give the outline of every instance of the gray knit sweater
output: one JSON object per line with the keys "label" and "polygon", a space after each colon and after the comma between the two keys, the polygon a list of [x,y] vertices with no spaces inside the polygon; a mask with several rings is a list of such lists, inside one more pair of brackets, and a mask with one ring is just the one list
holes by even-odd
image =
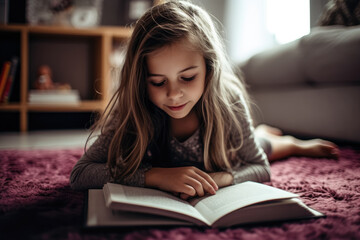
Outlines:
{"label": "gray knit sweater", "polygon": [[[251,119],[243,116],[242,121],[244,142],[242,147],[237,153],[231,170],[234,180],[234,184],[246,181],[266,182],[270,180],[270,167],[265,152],[269,152],[271,148],[266,140],[262,139],[256,139],[254,135],[254,130],[251,124]],[[106,166],[108,150],[114,131],[109,131],[100,135],[79,160],[74,167],[71,173],[70,180],[71,188],[79,190],[83,190],[91,188],[102,188],[104,184],[110,181],[110,176],[109,171]],[[172,167],[176,167],[192,165],[203,167],[203,147],[199,129],[193,135],[183,142],[180,142],[173,137],[170,141],[170,162]],[[143,162],[133,176],[120,183],[127,185],[144,187],[145,183],[145,172],[153,167],[147,162]],[[146,153],[151,157],[151,152]]]}

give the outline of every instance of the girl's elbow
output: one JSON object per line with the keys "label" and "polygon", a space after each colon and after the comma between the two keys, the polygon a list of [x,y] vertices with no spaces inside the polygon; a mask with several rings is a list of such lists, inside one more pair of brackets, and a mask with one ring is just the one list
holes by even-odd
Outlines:
{"label": "girl's elbow", "polygon": [[70,177],[70,182],[69,180],[70,188],[73,190],[80,190],[79,187],[79,185],[76,180]]}
{"label": "girl's elbow", "polygon": [[80,183],[79,182],[77,174],[73,171],[74,172],[71,172],[69,180],[70,188],[73,190],[78,190],[76,191],[82,190],[83,190],[83,189]]}
{"label": "girl's elbow", "polygon": [[269,165],[267,165],[265,166],[264,167],[265,172],[264,177],[264,181],[262,182],[270,182],[271,180],[271,170]]}
{"label": "girl's elbow", "polygon": [[87,190],[87,188],[82,184],[78,182],[80,181],[71,181],[70,179],[70,187],[72,190],[79,191]]}

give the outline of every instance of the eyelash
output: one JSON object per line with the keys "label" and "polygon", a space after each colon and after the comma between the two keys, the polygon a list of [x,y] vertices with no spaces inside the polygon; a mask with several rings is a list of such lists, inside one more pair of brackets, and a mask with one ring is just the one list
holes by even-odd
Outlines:
{"label": "eyelash", "polygon": [[[181,77],[182,80],[186,82],[189,82],[195,79],[197,75],[195,75],[191,77],[186,78],[188,77]],[[151,82],[149,83],[156,87],[160,87],[164,85],[165,83],[165,81],[163,81],[158,83],[154,82]]]}
{"label": "eyelash", "polygon": [[193,75],[193,76],[186,78],[187,77],[182,77],[182,80],[189,82],[195,79],[197,75]]}
{"label": "eyelash", "polygon": [[165,81],[163,81],[159,83],[151,82],[150,82],[153,86],[158,87],[160,87],[164,85]]}

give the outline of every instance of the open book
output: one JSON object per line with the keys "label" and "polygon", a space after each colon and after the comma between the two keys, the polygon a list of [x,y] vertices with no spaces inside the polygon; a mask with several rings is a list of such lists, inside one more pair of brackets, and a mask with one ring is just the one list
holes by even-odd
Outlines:
{"label": "open book", "polygon": [[118,184],[106,183],[103,189],[90,189],[88,195],[88,208],[86,222],[86,227],[107,226],[139,226],[162,225],[195,225],[215,227],[225,227],[242,224],[290,220],[319,217],[325,216],[323,214],[308,207],[298,197],[298,195],[266,185],[249,181],[239,184],[219,189],[215,195],[206,196],[185,201],[171,194],[158,190],[146,188],[131,187]]}

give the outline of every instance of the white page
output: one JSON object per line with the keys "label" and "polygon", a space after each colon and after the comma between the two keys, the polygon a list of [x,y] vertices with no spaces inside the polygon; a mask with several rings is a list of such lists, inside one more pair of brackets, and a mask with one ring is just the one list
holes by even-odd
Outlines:
{"label": "white page", "polygon": [[88,212],[86,225],[89,227],[104,226],[145,226],[158,225],[156,226],[165,225],[190,225],[189,223],[174,219],[166,217],[146,214],[137,213],[133,212],[114,211],[106,207],[103,192],[101,189],[89,189]]}
{"label": "white page", "polygon": [[[159,213],[159,209],[162,210],[167,210],[161,212],[162,215],[167,216],[175,216],[171,213],[178,213],[189,216],[192,218],[196,218],[205,223],[208,224],[208,221],[193,207],[186,201],[183,200],[168,193],[158,190],[146,188],[130,187],[122,185],[117,184],[107,183],[108,190],[111,192],[111,201],[114,203],[125,203],[129,205],[115,204],[109,205],[110,201],[107,201],[107,206],[113,209],[117,209],[129,211],[139,211],[148,213],[155,214]],[[103,192],[106,193],[106,187]],[[190,219],[188,218],[181,218],[184,219]]]}
{"label": "white page", "polygon": [[262,184],[249,181],[239,184],[220,189],[216,194],[199,200],[194,200],[190,202],[211,224],[221,217],[228,213],[240,208],[253,204],[270,200],[291,198],[298,197],[298,195]]}
{"label": "white page", "polygon": [[304,219],[318,217],[320,217],[324,215],[308,207],[298,198],[292,198],[290,199],[285,199],[270,201],[265,202],[252,205],[236,210],[231,213],[224,216],[214,223],[215,227],[227,227],[240,224],[244,224],[264,222],[285,221],[289,220]]}

